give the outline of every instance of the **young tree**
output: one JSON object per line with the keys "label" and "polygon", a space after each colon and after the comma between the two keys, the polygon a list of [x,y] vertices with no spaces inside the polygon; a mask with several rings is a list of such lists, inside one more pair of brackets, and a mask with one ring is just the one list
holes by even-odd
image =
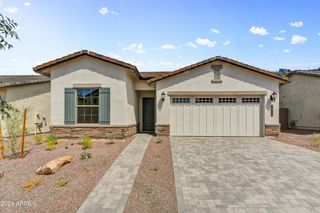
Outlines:
{"label": "young tree", "polygon": [[0,49],[9,49],[13,47],[11,43],[8,42],[7,38],[9,37],[17,39],[19,39],[17,32],[14,30],[16,29],[18,25],[16,22],[9,18],[4,16],[0,13]]}
{"label": "young tree", "polygon": [[[11,114],[11,112],[16,111],[18,111],[10,104],[9,104],[0,97],[0,115],[2,120],[5,119],[10,118]],[[1,159],[4,159],[4,147],[2,139],[2,132],[1,119],[0,121],[0,155]]]}

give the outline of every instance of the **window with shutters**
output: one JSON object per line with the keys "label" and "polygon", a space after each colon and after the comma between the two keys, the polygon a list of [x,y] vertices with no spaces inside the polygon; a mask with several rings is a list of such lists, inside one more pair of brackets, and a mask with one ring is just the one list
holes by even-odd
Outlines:
{"label": "window with shutters", "polygon": [[77,123],[85,123],[83,124],[98,123],[99,121],[99,89],[95,88],[83,88],[79,89],[76,89],[77,93],[76,109],[77,113]]}

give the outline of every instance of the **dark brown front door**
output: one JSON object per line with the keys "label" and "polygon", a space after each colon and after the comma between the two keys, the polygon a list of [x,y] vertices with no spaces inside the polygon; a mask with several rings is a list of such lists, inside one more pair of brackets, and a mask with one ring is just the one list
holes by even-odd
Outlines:
{"label": "dark brown front door", "polygon": [[145,131],[154,131],[155,127],[155,123],[154,108],[154,98],[143,98],[142,103],[143,101],[142,110],[142,130]]}

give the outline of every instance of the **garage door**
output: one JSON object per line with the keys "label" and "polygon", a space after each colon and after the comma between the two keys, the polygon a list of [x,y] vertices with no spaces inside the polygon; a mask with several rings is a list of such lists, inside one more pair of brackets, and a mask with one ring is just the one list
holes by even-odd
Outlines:
{"label": "garage door", "polygon": [[171,97],[170,126],[171,135],[178,136],[261,136],[261,122],[260,115],[261,117],[260,97]]}

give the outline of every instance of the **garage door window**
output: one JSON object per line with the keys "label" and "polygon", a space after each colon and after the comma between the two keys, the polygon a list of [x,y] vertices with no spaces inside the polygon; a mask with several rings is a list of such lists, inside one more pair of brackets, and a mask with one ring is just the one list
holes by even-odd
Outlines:
{"label": "garage door window", "polygon": [[224,98],[223,96],[223,98],[219,98],[218,101],[220,103],[236,103],[236,98],[232,98],[228,97]]}
{"label": "garage door window", "polygon": [[195,98],[195,103],[213,103],[213,98]]}
{"label": "garage door window", "polygon": [[186,103],[190,103],[190,98],[172,98],[172,102],[173,104]]}
{"label": "garage door window", "polygon": [[252,98],[242,98],[242,103],[260,103],[260,98],[254,98],[256,97]]}

